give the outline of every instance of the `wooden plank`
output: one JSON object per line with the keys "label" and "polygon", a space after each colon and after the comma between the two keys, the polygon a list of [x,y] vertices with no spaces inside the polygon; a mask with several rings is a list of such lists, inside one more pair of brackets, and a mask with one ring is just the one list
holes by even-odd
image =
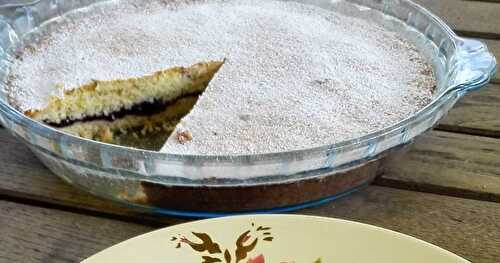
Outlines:
{"label": "wooden plank", "polygon": [[454,29],[470,35],[474,33],[476,36],[492,38],[500,38],[500,15],[500,6],[498,3],[473,1],[453,0],[441,0],[437,1],[433,0],[414,0],[418,3],[425,7],[448,23]]}
{"label": "wooden plank", "polygon": [[449,197],[439,195],[399,190],[389,188],[372,186],[363,191],[341,200],[319,207],[300,211],[301,214],[307,214],[342,218],[380,226],[410,235],[432,243],[466,258],[472,262],[489,263],[497,262],[500,257],[500,204],[496,203]]}
{"label": "wooden plank", "polygon": [[[300,211],[296,213],[342,218],[371,224],[408,234],[432,243],[458,254],[474,262],[493,263],[500,257],[500,227],[498,219],[500,215],[500,204],[496,203],[463,199],[373,186],[346,198],[318,207]],[[150,227],[102,218],[8,202],[0,201],[0,229],[2,233],[0,240],[3,248],[0,252],[0,262],[75,262],[107,247],[133,236],[152,230]],[[166,219],[159,216],[158,220]]]}
{"label": "wooden plank", "polygon": [[468,94],[458,102],[448,114],[448,115],[440,124],[438,129],[448,131],[466,133],[500,138],[500,85],[496,84],[491,84],[479,91],[475,91]]}
{"label": "wooden plank", "polygon": [[500,140],[491,138],[436,131],[425,136],[412,146],[409,152],[396,160],[386,163],[381,175],[376,184],[399,187],[422,191],[428,191],[451,195],[462,196],[500,202]]}
{"label": "wooden plank", "polygon": [[[83,210],[92,212],[96,211],[110,215],[117,215],[126,216],[134,212],[121,205],[115,204],[81,191],[75,188],[61,180],[43,165],[24,144],[12,136],[4,129],[0,129],[0,145],[2,145],[2,151],[0,151],[0,161],[1,165],[0,174],[0,197],[12,199],[21,199],[25,202],[42,202],[57,207],[61,206],[67,209],[78,211]],[[139,217],[140,222],[155,222],[155,219],[150,218],[146,215]],[[174,218],[171,223],[177,223]]]}
{"label": "wooden plank", "polygon": [[0,262],[74,262],[78,262],[110,246],[140,234],[151,231],[152,227],[118,221],[56,210],[37,207],[4,201],[0,201],[0,242],[1,246],[0,253]]}

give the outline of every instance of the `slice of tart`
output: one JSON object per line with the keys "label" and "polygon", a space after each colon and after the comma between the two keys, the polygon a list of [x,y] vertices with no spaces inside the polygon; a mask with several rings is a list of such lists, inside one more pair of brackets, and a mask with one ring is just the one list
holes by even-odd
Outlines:
{"label": "slice of tart", "polygon": [[120,135],[131,133],[139,133],[143,135],[161,131],[171,132],[180,119],[189,112],[214,75],[222,65],[224,61],[213,61],[195,64],[189,67],[175,67],[138,78],[132,78],[123,80],[101,81],[95,80],[85,85],[64,92],[63,96],[52,96],[46,107],[41,109],[32,109],[25,111],[26,115],[32,118],[71,134],[89,139],[112,143]]}

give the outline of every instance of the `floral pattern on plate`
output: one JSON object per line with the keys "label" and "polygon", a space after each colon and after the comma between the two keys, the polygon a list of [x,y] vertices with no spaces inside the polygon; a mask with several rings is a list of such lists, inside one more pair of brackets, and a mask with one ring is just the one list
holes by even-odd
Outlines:
{"label": "floral pattern on plate", "polygon": [[[171,237],[171,241],[176,243],[176,248],[181,248],[186,245],[201,255],[201,263],[216,263],[220,262],[227,263],[234,263],[245,262],[250,252],[257,248],[257,245],[266,242],[272,242],[274,239],[271,227],[259,225],[257,227],[255,223],[251,223],[251,228],[239,234],[235,241],[235,249],[223,248],[207,233],[191,232],[192,237],[189,238],[184,235],[179,234]],[[260,254],[253,258],[249,258],[245,263],[265,263],[265,258],[263,254]],[[317,259],[314,263],[321,263],[321,259]],[[288,262],[278,262],[281,263],[295,263],[290,261]]]}

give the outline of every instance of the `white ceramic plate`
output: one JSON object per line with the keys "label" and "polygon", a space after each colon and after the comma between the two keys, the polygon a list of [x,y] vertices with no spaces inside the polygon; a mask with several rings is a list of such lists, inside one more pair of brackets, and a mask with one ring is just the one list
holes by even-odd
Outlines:
{"label": "white ceramic plate", "polygon": [[377,262],[390,263],[447,263],[468,262],[467,260],[431,244],[400,233],[364,224],[348,221],[321,217],[290,215],[253,215],[245,216],[227,217],[198,221],[172,226],[133,238],[109,248],[83,261],[83,263],[104,263],[109,262],[132,263],[163,263],[167,262],[190,263],[293,263],[369,263]]}

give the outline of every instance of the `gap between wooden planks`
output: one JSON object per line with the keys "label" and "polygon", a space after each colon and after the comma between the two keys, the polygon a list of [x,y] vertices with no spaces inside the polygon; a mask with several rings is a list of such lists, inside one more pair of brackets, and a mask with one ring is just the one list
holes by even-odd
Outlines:
{"label": "gap between wooden planks", "polygon": [[492,137],[500,138],[500,84],[491,84],[478,91],[471,92],[463,98],[451,109],[446,117],[440,123],[437,129],[445,131],[455,132]]}
{"label": "gap between wooden planks", "polygon": [[[407,191],[375,186],[371,186],[349,197],[318,207],[300,211],[297,213],[347,219],[375,225],[408,234],[432,243],[466,258],[473,262],[494,263],[500,256],[500,235],[498,218],[500,218],[500,204]],[[101,250],[134,236],[153,230],[158,227],[153,227],[92,216],[4,201],[0,201],[0,242],[2,246],[0,253],[0,262],[77,262]],[[158,222],[162,222],[165,218],[157,217]]]}
{"label": "gap between wooden planks", "polygon": [[375,184],[394,187],[470,198],[500,202],[500,139],[490,138],[438,131],[434,131],[418,139],[413,145],[408,152],[397,159],[386,162],[384,169]]}

